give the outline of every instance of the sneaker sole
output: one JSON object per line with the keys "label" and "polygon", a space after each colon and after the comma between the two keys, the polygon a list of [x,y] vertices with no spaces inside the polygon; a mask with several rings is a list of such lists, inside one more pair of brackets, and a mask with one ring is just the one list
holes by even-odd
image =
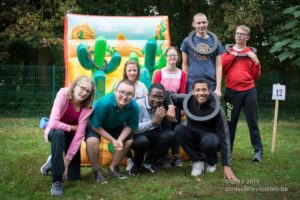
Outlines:
{"label": "sneaker sole", "polygon": [[143,165],[144,168],[148,170],[152,173],[155,173],[155,171],[151,169],[151,167],[146,166],[148,165]]}
{"label": "sneaker sole", "polygon": [[190,176],[197,177],[202,175],[202,173],[201,173],[197,175],[190,174],[192,175]]}
{"label": "sneaker sole", "polygon": [[216,169],[212,170],[205,170],[205,172],[210,173],[212,173],[216,171]]}
{"label": "sneaker sole", "polygon": [[257,162],[261,162],[263,160],[258,159],[254,158],[256,159],[252,159],[252,161]]}
{"label": "sneaker sole", "polygon": [[107,184],[109,182],[107,180],[103,181],[98,181],[96,180],[97,183],[103,184]]}
{"label": "sneaker sole", "polygon": [[150,168],[146,167],[143,167],[152,173],[155,173],[155,171]]}
{"label": "sneaker sole", "polygon": [[122,180],[129,178],[127,176],[125,177],[117,177],[117,179]]}
{"label": "sneaker sole", "polygon": [[56,197],[61,196],[63,196],[63,192],[62,194],[52,194],[52,190],[51,192],[51,196],[55,197],[56,195]]}
{"label": "sneaker sole", "polygon": [[113,177],[118,179],[121,180],[127,179],[129,177],[125,176],[117,177],[117,176],[110,174],[106,174],[110,177]]}
{"label": "sneaker sole", "polygon": [[44,164],[40,169],[41,174],[47,176],[49,175],[49,171],[51,171],[51,169],[45,170],[44,169],[46,164]]}
{"label": "sneaker sole", "polygon": [[53,194],[53,190],[51,188],[51,196],[55,197],[56,195],[56,197],[61,196],[63,196],[63,192],[60,194]]}
{"label": "sneaker sole", "polygon": [[130,173],[129,171],[129,175],[132,176],[136,176],[140,175],[140,172],[136,174]]}
{"label": "sneaker sole", "polygon": [[123,180],[129,178],[127,176],[121,177],[117,177],[113,175],[108,175],[111,177],[118,178],[116,179]]}

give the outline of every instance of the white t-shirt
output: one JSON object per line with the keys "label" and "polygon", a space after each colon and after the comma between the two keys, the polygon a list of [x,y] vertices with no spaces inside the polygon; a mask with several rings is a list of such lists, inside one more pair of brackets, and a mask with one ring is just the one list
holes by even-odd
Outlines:
{"label": "white t-shirt", "polygon": [[145,84],[138,80],[139,81],[136,81],[134,85],[135,85],[135,98],[138,99],[145,97],[148,93],[148,91],[145,85]]}

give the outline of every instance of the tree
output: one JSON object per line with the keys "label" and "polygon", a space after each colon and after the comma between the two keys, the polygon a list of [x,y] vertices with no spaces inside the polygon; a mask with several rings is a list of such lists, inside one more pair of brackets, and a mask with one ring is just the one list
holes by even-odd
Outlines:
{"label": "tree", "polygon": [[282,34],[273,36],[272,39],[275,43],[270,50],[270,53],[279,54],[278,57],[279,61],[282,62],[286,60],[292,60],[291,64],[295,66],[299,69],[300,69],[300,18],[300,5],[296,5],[285,9],[283,12],[284,16],[285,14],[285,19],[284,23],[280,26]]}
{"label": "tree", "polygon": [[24,54],[30,51],[35,51],[38,57],[30,59],[36,60],[38,65],[52,65],[51,50],[63,50],[63,35],[64,17],[67,12],[79,12],[79,9],[76,5],[76,0],[21,0],[17,1],[5,1],[1,4],[5,7],[5,12],[1,12],[6,21],[2,20],[2,26],[4,27],[4,31],[0,35],[1,40],[6,41],[2,43],[7,51],[12,46],[20,47],[25,50]]}
{"label": "tree", "polygon": [[221,7],[224,11],[224,24],[228,27],[225,27],[224,33],[224,37],[225,39],[229,39],[229,37],[232,41],[232,34],[235,30],[236,26],[239,25],[243,24],[248,26],[251,28],[259,28],[262,33],[263,29],[263,22],[264,18],[261,12],[261,3],[257,0],[242,0],[240,1],[229,1],[222,4]]}

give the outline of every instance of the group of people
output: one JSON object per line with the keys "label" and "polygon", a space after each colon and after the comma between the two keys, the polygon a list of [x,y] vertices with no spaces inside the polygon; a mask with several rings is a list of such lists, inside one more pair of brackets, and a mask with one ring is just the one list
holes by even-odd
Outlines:
{"label": "group of people", "polygon": [[[82,141],[86,140],[86,152],[92,168],[94,180],[100,183],[107,183],[107,175],[121,179],[128,177],[121,173],[119,165],[123,158],[127,156],[127,168],[129,175],[138,176],[143,168],[155,173],[172,165],[177,166],[182,166],[182,161],[179,155],[180,145],[192,163],[191,176],[198,176],[205,172],[215,172],[217,160],[217,152],[220,150],[225,179],[237,180],[231,168],[231,155],[238,120],[241,109],[244,108],[246,118],[254,151],[253,161],[261,162],[263,154],[263,148],[257,121],[257,95],[254,82],[260,75],[261,67],[257,57],[247,45],[250,35],[250,29],[244,25],[236,26],[235,42],[225,53],[221,42],[212,37],[207,31],[208,23],[206,15],[198,12],[193,19],[192,25],[195,29],[195,35],[191,38],[186,37],[181,45],[182,57],[182,71],[177,65],[180,60],[180,54],[176,47],[169,47],[166,51],[167,63],[165,67],[155,72],[149,91],[139,79],[140,70],[137,62],[129,60],[125,63],[123,80],[118,83],[112,92],[93,103],[95,91],[93,81],[86,76],[79,76],[70,87],[61,89],[57,94],[52,109],[48,125],[44,135],[46,142],[51,141],[51,155],[40,171],[45,174],[51,169],[52,179],[51,196],[59,196],[63,194],[62,183],[64,179],[75,180],[80,179],[80,152],[79,148]],[[114,146],[114,152],[105,177],[99,165],[99,144],[103,137]],[[220,104],[222,75],[226,76],[225,105],[225,113]],[[208,54],[199,54],[191,48],[189,39],[191,39],[194,46],[202,52],[210,51],[214,45],[216,50]],[[181,117],[185,112],[187,120],[186,124],[181,123]]]}

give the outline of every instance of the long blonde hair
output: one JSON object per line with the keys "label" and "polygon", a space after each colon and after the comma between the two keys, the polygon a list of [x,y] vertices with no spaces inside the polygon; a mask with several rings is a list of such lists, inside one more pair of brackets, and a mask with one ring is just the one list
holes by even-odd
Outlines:
{"label": "long blonde hair", "polygon": [[87,108],[91,108],[94,100],[95,92],[95,85],[93,81],[90,77],[83,75],[81,76],[79,76],[72,84],[69,89],[67,94],[67,98],[70,100],[73,100],[74,96],[73,97],[74,89],[78,84],[79,83],[84,82],[89,83],[92,87],[92,88],[89,95],[87,99],[86,99],[81,103],[82,107]]}

